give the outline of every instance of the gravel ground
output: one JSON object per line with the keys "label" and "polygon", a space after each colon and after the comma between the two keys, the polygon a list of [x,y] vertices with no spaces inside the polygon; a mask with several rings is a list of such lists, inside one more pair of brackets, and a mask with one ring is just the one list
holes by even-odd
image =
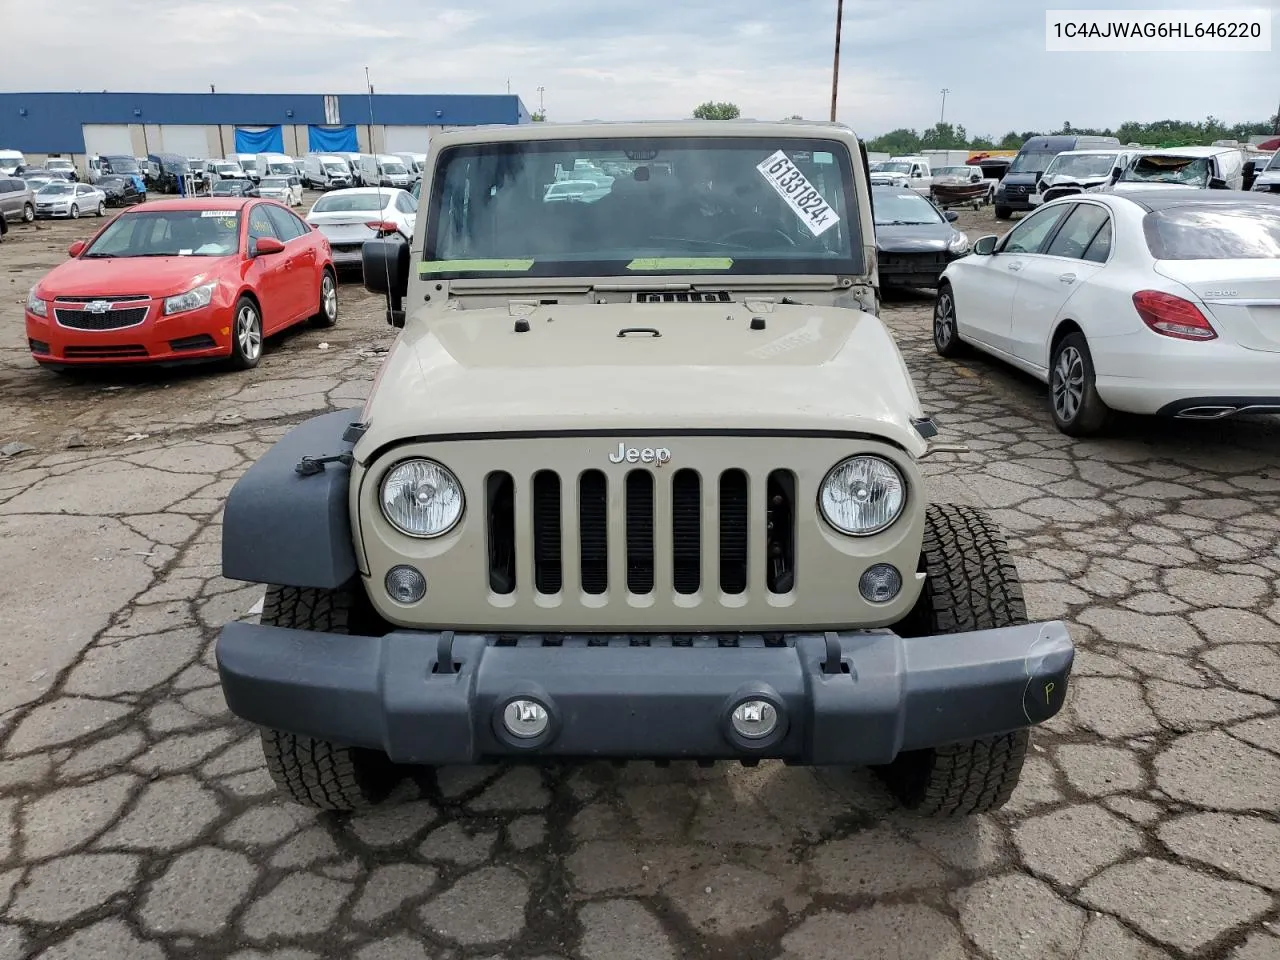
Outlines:
{"label": "gravel ground", "polygon": [[[987,507],[1009,531],[1033,618],[1066,618],[1080,649],[1066,710],[1039,733],[1020,788],[1002,813],[949,824],[899,815],[869,775],[781,766],[446,770],[401,806],[361,817],[325,815],[286,804],[271,790],[254,733],[226,713],[214,668],[212,641],[226,620],[248,618],[262,591],[219,577],[220,507],[247,464],[296,421],[362,401],[390,336],[376,299],[344,284],[337,328],[284,335],[249,374],[196,370],[60,377],[36,368],[25,351],[21,306],[30,285],[97,222],[15,226],[0,250],[0,276],[9,279],[0,312],[0,437],[34,448],[0,463],[0,593],[9,626],[0,643],[8,683],[0,688],[0,960],[214,958],[698,960],[944,960],[1217,958],[1275,960],[1280,954],[1280,432],[1276,420],[1218,424],[1124,421],[1108,439],[1074,442],[1052,429],[1043,387],[995,362],[943,362],[931,352],[927,295],[890,296],[885,310],[947,449],[927,460],[932,496]],[[961,215],[972,237],[1002,230],[985,211]]]}

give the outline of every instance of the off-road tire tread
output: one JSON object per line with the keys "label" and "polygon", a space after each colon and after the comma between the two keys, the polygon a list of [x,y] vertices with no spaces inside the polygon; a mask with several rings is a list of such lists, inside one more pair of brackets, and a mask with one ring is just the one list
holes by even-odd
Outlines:
{"label": "off-road tire tread", "polygon": [[[1005,539],[995,524],[983,511],[964,505],[931,505],[927,510],[921,560],[928,577],[917,612],[923,632],[941,635],[1027,623],[1026,604],[1018,576]],[[1008,734],[906,753],[878,771],[901,804],[916,813],[934,817],[957,817],[989,812],[1006,804],[1017,785],[1031,736],[1026,728]]]}
{"label": "off-road tire tread", "polygon": [[[262,747],[269,774],[278,787],[300,804],[325,810],[348,811],[374,807],[385,797],[392,785],[389,761],[374,752],[351,748],[278,730],[263,728],[261,732]],[[268,625],[338,634],[349,634],[364,612],[360,596],[352,589],[327,590],[279,586],[269,586],[264,599],[261,623]]]}

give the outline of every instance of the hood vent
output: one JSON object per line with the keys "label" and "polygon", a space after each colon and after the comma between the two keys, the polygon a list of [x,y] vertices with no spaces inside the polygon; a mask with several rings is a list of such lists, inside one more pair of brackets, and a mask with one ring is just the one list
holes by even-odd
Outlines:
{"label": "hood vent", "polygon": [[638,292],[635,296],[635,303],[727,303],[732,302],[732,296],[727,292],[678,291],[680,292],[665,291],[661,292]]}

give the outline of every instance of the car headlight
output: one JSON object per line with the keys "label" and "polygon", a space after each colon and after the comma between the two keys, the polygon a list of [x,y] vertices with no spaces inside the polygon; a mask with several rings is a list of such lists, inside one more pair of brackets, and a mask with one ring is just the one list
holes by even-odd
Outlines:
{"label": "car headlight", "polygon": [[970,241],[966,234],[962,232],[958,232],[948,245],[948,252],[955,254],[963,254],[968,252],[970,248]]}
{"label": "car headlight", "polygon": [[210,304],[216,284],[211,283],[199,286],[184,293],[166,298],[163,307],[163,312],[166,316],[196,309]]}
{"label": "car headlight", "polygon": [[850,458],[836,465],[825,478],[820,489],[819,506],[825,520],[838,531],[853,536],[867,536],[883,531],[895,522],[902,513],[906,500],[906,483],[900,471],[892,463],[878,456],[863,455]]}
{"label": "car headlight", "polygon": [[455,476],[441,464],[426,459],[413,459],[399,464],[388,472],[381,484],[380,498],[383,515],[394,528],[410,536],[428,538],[444,535],[455,526],[463,514],[464,500],[461,485]]}
{"label": "car headlight", "polygon": [[46,302],[37,296],[35,288],[33,288],[29,294],[26,306],[27,311],[34,315],[41,317],[47,317],[47,306]]}

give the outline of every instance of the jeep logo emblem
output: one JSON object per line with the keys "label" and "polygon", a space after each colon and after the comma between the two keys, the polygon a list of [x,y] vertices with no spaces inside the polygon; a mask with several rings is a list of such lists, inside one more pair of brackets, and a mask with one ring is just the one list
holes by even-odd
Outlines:
{"label": "jeep logo emblem", "polygon": [[618,464],[623,462],[653,464],[660,467],[670,462],[672,455],[670,449],[663,447],[654,448],[650,447],[639,448],[626,446],[624,442],[620,442],[616,451],[610,454],[608,459],[611,463]]}

